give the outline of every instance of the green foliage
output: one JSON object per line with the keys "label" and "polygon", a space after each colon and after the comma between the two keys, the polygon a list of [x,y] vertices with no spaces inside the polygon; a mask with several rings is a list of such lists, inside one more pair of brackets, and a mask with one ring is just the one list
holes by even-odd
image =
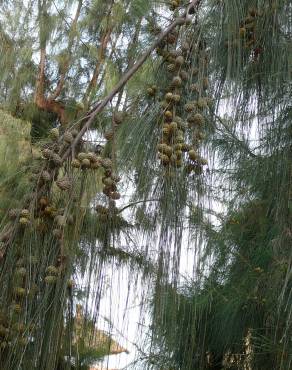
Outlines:
{"label": "green foliage", "polygon": [[[76,342],[72,328],[75,306],[80,300],[92,311],[88,321],[92,324],[98,312],[108,268],[124,266],[130,273],[140,274],[147,280],[137,295],[151,297],[153,322],[145,348],[141,353],[147,368],[188,370],[193,369],[246,368],[287,370],[291,368],[291,148],[291,63],[289,59],[291,29],[290,4],[284,0],[204,1],[200,3],[193,23],[181,27],[172,44],[163,42],[96,118],[81,142],[72,145],[73,130],[83,127],[87,110],[111,91],[118,81],[173,18],[168,2],[134,0],[120,1],[62,1],[40,0],[0,4],[0,104],[7,111],[0,110],[0,210],[1,214],[0,275],[0,367],[7,370],[16,368],[45,370],[74,368],[86,369],[97,359],[109,353],[103,348],[92,348],[85,337]],[[165,94],[177,92],[179,104],[173,104],[171,113],[181,117],[183,142],[199,156],[209,160],[204,168],[189,156],[189,150],[179,153],[186,164],[169,166],[158,159],[157,147],[167,140],[172,146],[177,145],[175,124],[165,140],[169,124],[164,112],[169,107]],[[189,250],[194,260],[193,272],[183,281],[181,274],[181,260]],[[194,129],[189,119],[186,105],[192,103],[203,118]],[[183,54],[184,80],[173,86],[173,78],[182,73],[176,53],[186,44]],[[44,65],[39,64],[39,51],[46,48]],[[187,2],[181,1],[176,14],[182,13]],[[92,329],[84,324],[83,332],[88,335]],[[59,107],[67,118],[63,123]],[[67,361],[73,352],[75,363]],[[147,316],[146,309],[142,304],[141,313]],[[109,194],[105,182],[111,182]],[[122,120],[115,120],[117,111]]]}

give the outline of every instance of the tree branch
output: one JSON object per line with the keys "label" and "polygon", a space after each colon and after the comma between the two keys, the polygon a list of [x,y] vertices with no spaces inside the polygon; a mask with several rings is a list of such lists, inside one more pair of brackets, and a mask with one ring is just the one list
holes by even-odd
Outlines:
{"label": "tree branch", "polygon": [[99,47],[97,61],[91,80],[88,86],[84,95],[83,101],[85,105],[86,106],[87,106],[89,97],[91,92],[96,86],[100,71],[105,59],[105,54],[106,50],[113,28],[109,26],[110,21],[110,17],[114,3],[114,1],[112,1],[110,5],[110,8],[107,15],[106,27],[104,32],[101,38],[101,42]]}
{"label": "tree branch", "polygon": [[84,100],[85,105],[89,104],[88,103],[88,99],[92,90],[96,87],[97,81],[100,73],[101,67],[103,64],[105,57],[105,52],[112,32],[112,28],[110,28],[102,35],[101,42],[98,52],[98,59],[94,70],[93,75],[88,86],[84,95],[83,102]]}
{"label": "tree branch", "polygon": [[72,148],[72,153],[76,146],[82,137],[85,133],[91,126],[97,114],[99,114],[114,97],[119,91],[128,81],[139,69],[145,62],[151,54],[155,49],[161,42],[176,26],[185,24],[188,16],[178,17],[180,18],[175,19],[165,31],[161,32],[157,39],[153,44],[138,60],[124,75],[117,84],[107,96],[93,108],[89,118],[79,132],[72,145],[65,153],[63,156],[63,159],[67,158],[70,154]]}
{"label": "tree branch", "polygon": [[71,29],[69,30],[69,34],[68,49],[69,57],[65,64],[56,88],[55,90],[48,99],[48,100],[52,101],[56,99],[60,94],[63,88],[65,82],[65,78],[66,74],[68,71],[70,63],[70,59],[73,44],[75,36],[75,32],[79,16],[81,11],[82,5],[83,0],[79,0],[78,6],[73,20],[71,25]]}

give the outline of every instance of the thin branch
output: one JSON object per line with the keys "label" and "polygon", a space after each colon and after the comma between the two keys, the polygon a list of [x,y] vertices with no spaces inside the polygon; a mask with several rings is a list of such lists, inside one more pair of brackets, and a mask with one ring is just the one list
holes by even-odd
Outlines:
{"label": "thin branch", "polygon": [[153,200],[149,199],[151,200],[143,200],[130,203],[122,208],[120,209],[118,213],[120,213],[127,209],[128,208],[129,208],[138,204],[149,202],[158,202],[161,200],[159,199],[151,199]]}
{"label": "thin branch", "polygon": [[[83,0],[79,0],[78,6],[73,20],[70,28],[69,32],[68,51],[70,57],[74,40],[75,36],[75,31],[80,14]],[[49,100],[55,100],[60,94],[64,86],[66,73],[68,72],[71,57],[66,62],[55,90],[48,99]]]}
{"label": "thin branch", "polygon": [[245,151],[252,157],[255,158],[258,156],[252,152],[249,148],[247,144],[242,140],[239,139],[230,129],[225,123],[220,116],[219,116],[215,114],[215,117],[220,123],[224,128],[232,137],[240,146]]}
{"label": "thin branch", "polygon": [[101,38],[100,46],[99,47],[97,61],[92,77],[84,95],[83,101],[86,107],[87,103],[88,105],[88,100],[91,92],[96,86],[102,65],[104,64],[105,56],[106,49],[110,39],[113,29],[113,28],[109,26],[111,13],[114,3],[114,1],[112,1],[107,16],[106,27],[104,32]]}

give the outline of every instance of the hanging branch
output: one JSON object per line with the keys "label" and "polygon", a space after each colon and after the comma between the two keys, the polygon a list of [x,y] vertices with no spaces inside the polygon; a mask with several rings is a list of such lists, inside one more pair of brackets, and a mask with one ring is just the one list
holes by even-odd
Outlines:
{"label": "hanging branch", "polygon": [[[136,26],[132,41],[129,45],[127,56],[127,66],[126,68],[128,69],[132,67],[134,63],[134,55],[137,49],[137,44],[139,37],[141,29],[141,25],[142,23],[143,17],[141,17],[138,22]],[[116,108],[117,110],[119,106],[123,96],[123,93],[124,89],[120,89],[116,104]],[[129,52],[129,51],[131,50],[133,54],[131,56]],[[125,97],[124,107],[127,99]]]}
{"label": "hanging branch", "polygon": [[193,0],[188,6],[183,16],[177,18],[171,23],[167,29],[160,33],[156,40],[153,44],[138,60],[124,75],[117,84],[107,96],[100,102],[94,107],[89,116],[89,119],[85,123],[79,132],[72,144],[71,148],[68,149],[63,156],[63,160],[69,157],[72,152],[73,157],[76,146],[93,123],[96,115],[100,113],[114,97],[140,68],[145,62],[151,54],[155,49],[161,42],[176,26],[184,24],[192,20],[190,14],[194,14],[195,10],[201,2],[201,0]]}

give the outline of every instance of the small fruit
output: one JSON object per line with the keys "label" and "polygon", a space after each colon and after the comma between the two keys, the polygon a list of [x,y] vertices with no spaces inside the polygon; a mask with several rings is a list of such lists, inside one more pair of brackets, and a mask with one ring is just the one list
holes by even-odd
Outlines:
{"label": "small fruit", "polygon": [[190,44],[186,41],[184,41],[181,46],[181,49],[184,51],[189,51],[190,49]]}
{"label": "small fruit", "polygon": [[15,287],[14,290],[15,297],[16,296],[20,298],[24,297],[26,294],[26,290],[24,288],[20,287]]}
{"label": "small fruit", "polygon": [[241,27],[239,30],[239,33],[240,37],[244,37],[246,34],[246,28],[245,27]]}
{"label": "small fruit", "polygon": [[90,167],[92,169],[96,169],[100,168],[100,163],[98,162],[91,162]]}
{"label": "small fruit", "polygon": [[13,311],[16,313],[20,313],[22,310],[22,308],[20,304],[14,304],[12,307]]}
{"label": "small fruit", "polygon": [[74,168],[80,168],[81,166],[81,164],[79,160],[77,159],[73,159],[71,163],[71,166]]}
{"label": "small fruit", "polygon": [[203,80],[203,87],[206,91],[209,87],[209,79],[206,77],[204,77]]}
{"label": "small fruit", "polygon": [[91,163],[89,159],[88,158],[84,158],[81,162],[81,167],[84,168],[90,168]]}
{"label": "small fruit", "polygon": [[113,116],[113,120],[116,125],[118,125],[122,123],[124,119],[124,114],[121,112],[115,112]]}
{"label": "small fruit", "polygon": [[173,123],[172,121],[169,125],[170,130],[173,132],[175,132],[178,128],[178,127],[177,123],[173,121]]}
{"label": "small fruit", "polygon": [[107,195],[105,196],[110,196],[110,195],[112,191],[111,187],[109,187],[105,186],[103,189],[103,194]]}
{"label": "small fruit", "polygon": [[51,159],[56,166],[61,166],[63,162],[62,158],[56,153],[52,153]]}
{"label": "small fruit", "polygon": [[198,107],[202,109],[207,107],[208,105],[206,99],[201,97],[202,98],[199,98],[197,103]]}
{"label": "small fruit", "polygon": [[170,10],[173,11],[177,8],[178,8],[179,5],[179,1],[176,0],[172,0],[170,3]]}
{"label": "small fruit", "polygon": [[175,76],[172,81],[172,85],[176,87],[180,87],[182,85],[182,81],[181,77],[177,76]]}
{"label": "small fruit", "polygon": [[71,289],[75,286],[75,284],[74,280],[70,279],[67,281],[67,286],[70,290]]}
{"label": "small fruit", "polygon": [[212,98],[208,97],[205,98],[207,104],[209,107],[212,106],[213,103]]}
{"label": "small fruit", "polygon": [[188,152],[190,150],[190,146],[187,144],[186,143],[182,143],[181,146],[181,150],[184,152]]}
{"label": "small fruit", "polygon": [[79,161],[83,161],[82,160],[87,158],[87,153],[83,152],[80,152],[77,157]]}
{"label": "small fruit", "polygon": [[173,100],[176,104],[177,103],[180,101],[181,97],[179,94],[174,94],[173,96]]}
{"label": "small fruit", "polygon": [[51,180],[51,176],[49,172],[45,170],[44,170],[41,175],[42,179],[46,182],[50,181]]}
{"label": "small fruit", "polygon": [[171,104],[164,100],[160,103],[162,108],[163,109],[167,109],[170,105]]}
{"label": "small fruit", "polygon": [[107,169],[112,167],[113,164],[112,163],[111,159],[107,158],[103,158],[105,159],[102,159],[102,163],[101,163],[103,167]]}
{"label": "small fruit", "polygon": [[196,83],[190,85],[190,90],[193,92],[200,92],[200,88],[198,84]]}
{"label": "small fruit", "polygon": [[49,135],[51,139],[55,139],[55,140],[59,138],[60,135],[59,132],[58,128],[53,128],[52,130],[51,128]]}
{"label": "small fruit", "polygon": [[20,217],[19,222],[21,225],[25,226],[29,224],[30,222],[30,220],[28,218],[24,217]]}
{"label": "small fruit", "polygon": [[111,174],[111,179],[112,177],[113,181],[117,183],[121,181],[121,177],[116,174]]}
{"label": "small fruit", "polygon": [[107,186],[112,186],[114,183],[113,179],[110,177],[103,177],[102,179],[102,183]]}
{"label": "small fruit", "polygon": [[171,63],[172,64],[168,64],[167,67],[168,72],[172,73],[173,72],[177,69],[176,68],[175,64]]}
{"label": "small fruit", "polygon": [[170,161],[171,163],[175,163],[176,162],[178,158],[177,158],[176,154],[173,153],[170,157]]}
{"label": "small fruit", "polygon": [[173,151],[171,146],[166,145],[166,146],[163,153],[166,154],[169,158],[171,156]]}
{"label": "small fruit", "polygon": [[163,154],[161,154],[160,157],[161,161],[163,165],[168,165],[170,161],[169,157],[167,155]]}
{"label": "small fruit", "polygon": [[196,107],[194,103],[190,102],[190,103],[185,104],[184,108],[186,112],[190,112],[194,111]]}
{"label": "small fruit", "polygon": [[159,152],[163,153],[165,149],[167,146],[167,144],[163,143],[161,143],[157,145],[157,148]]}
{"label": "small fruit", "polygon": [[39,205],[42,207],[46,207],[49,203],[48,199],[45,197],[41,197],[39,200]]}
{"label": "small fruit", "polygon": [[19,332],[19,333],[23,333],[25,330],[25,325],[23,323],[19,322],[17,323],[15,323],[12,327],[13,330]]}
{"label": "small fruit", "polygon": [[30,213],[28,209],[22,209],[20,213],[20,216],[23,217],[29,218],[30,217]]}
{"label": "small fruit", "polygon": [[77,137],[77,136],[79,132],[77,129],[73,129],[72,128],[71,133],[74,138]]}
{"label": "small fruit", "polygon": [[176,34],[172,33],[169,33],[167,36],[167,42],[170,44],[174,44],[176,42],[177,38]]}
{"label": "small fruit", "polygon": [[205,120],[204,116],[199,113],[195,113],[197,114],[193,115],[193,120],[194,120],[193,122],[198,125],[203,125],[205,121]]}
{"label": "small fruit", "polygon": [[163,134],[168,135],[170,132],[170,125],[168,124],[164,124],[162,130]]}
{"label": "small fruit", "polygon": [[71,144],[73,142],[74,138],[71,132],[67,131],[65,132],[63,137],[65,142],[69,144]]}
{"label": "small fruit", "polygon": [[105,177],[111,177],[112,171],[112,169],[110,168],[106,168],[105,167],[104,172]]}
{"label": "small fruit", "polygon": [[181,55],[181,51],[179,50],[170,50],[169,53],[168,52],[169,57],[173,58],[174,62],[176,57]]}
{"label": "small fruit", "polygon": [[173,94],[172,93],[168,93],[165,95],[165,99],[168,103],[169,102],[173,101]]}
{"label": "small fruit", "polygon": [[111,199],[116,200],[120,199],[121,197],[120,193],[116,191],[115,191],[111,193],[110,194]]}
{"label": "small fruit", "polygon": [[190,149],[192,150],[189,150],[188,154],[190,159],[194,161],[198,159],[198,155],[196,151],[194,149]]}
{"label": "small fruit", "polygon": [[66,217],[61,215],[57,215],[55,218],[55,221],[59,228],[60,227],[65,227],[66,225]]}
{"label": "small fruit", "polygon": [[175,116],[173,120],[179,124],[181,124],[183,121],[181,117],[177,116]]}
{"label": "small fruit", "polygon": [[106,140],[110,140],[113,139],[114,135],[114,131],[113,130],[109,130],[105,132],[104,135],[104,136]]}
{"label": "small fruit", "polygon": [[46,276],[45,279],[44,279],[47,284],[55,284],[57,282],[57,278],[56,276],[48,275],[50,276]]}
{"label": "small fruit", "polygon": [[47,267],[46,272],[47,274],[52,275],[58,275],[58,268],[53,265],[51,265]]}
{"label": "small fruit", "polygon": [[72,186],[72,184],[69,178],[68,177],[64,177],[60,179],[59,178],[56,182],[56,185],[62,190],[64,191],[69,190]]}
{"label": "small fruit", "polygon": [[189,77],[189,75],[187,71],[183,70],[181,70],[179,74],[181,78],[183,81],[187,81]]}
{"label": "small fruit", "polygon": [[172,112],[168,110],[164,112],[164,116],[166,120],[171,120],[173,116]]}
{"label": "small fruit", "polygon": [[184,143],[184,137],[180,135],[178,135],[175,139],[175,140],[177,144],[181,144]]}
{"label": "small fruit", "polygon": [[81,102],[77,102],[76,105],[77,110],[80,111],[84,110],[84,108],[85,108],[83,103]]}
{"label": "small fruit", "polygon": [[155,96],[155,92],[156,93],[153,88],[149,87],[148,89],[147,87],[147,94],[152,97]]}
{"label": "small fruit", "polygon": [[178,122],[178,127],[180,130],[184,132],[187,128],[187,124],[185,122],[181,121],[182,122]]}
{"label": "small fruit", "polygon": [[258,10],[256,8],[252,7],[251,9],[250,7],[248,11],[251,17],[256,17],[258,14]]}
{"label": "small fruit", "polygon": [[203,132],[198,132],[197,135],[196,134],[198,140],[204,140],[206,136]]}
{"label": "small fruit", "polygon": [[62,238],[63,234],[62,230],[58,229],[53,229],[52,233],[55,238],[59,240]]}
{"label": "small fruit", "polygon": [[184,57],[182,56],[178,56],[175,60],[175,64],[178,66],[182,66],[184,63]]}
{"label": "small fruit", "polygon": [[98,213],[103,214],[108,214],[108,210],[107,208],[103,206],[98,204],[99,205],[96,205],[95,209]]}
{"label": "small fruit", "polygon": [[18,209],[11,209],[8,211],[8,215],[10,219],[14,220],[18,217],[20,212],[19,211]]}
{"label": "small fruit", "polygon": [[44,213],[49,216],[54,217],[56,213],[56,208],[52,206],[46,206],[44,210]]}
{"label": "small fruit", "polygon": [[203,166],[208,164],[208,163],[207,159],[201,157],[199,158],[198,159],[198,163]]}

